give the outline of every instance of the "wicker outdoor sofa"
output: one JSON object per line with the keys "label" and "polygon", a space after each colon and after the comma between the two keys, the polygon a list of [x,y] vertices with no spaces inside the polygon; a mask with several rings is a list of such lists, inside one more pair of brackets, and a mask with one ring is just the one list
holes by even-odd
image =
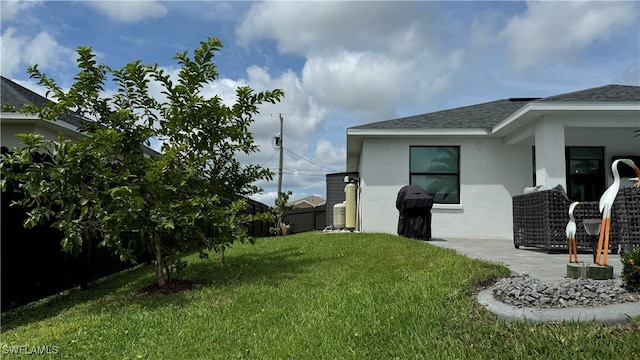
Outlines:
{"label": "wicker outdoor sofa", "polygon": [[640,247],[640,188],[631,187],[621,189],[618,194],[614,203],[612,220],[616,225],[616,229],[619,237],[620,251],[623,253]]}
{"label": "wicker outdoor sofa", "polygon": [[[512,197],[513,207],[513,223],[514,247],[534,247],[543,249],[549,252],[567,251],[567,240],[565,230],[569,220],[568,213],[569,206],[573,201],[569,200],[564,192],[555,189],[551,189],[516,196]],[[634,188],[621,188],[612,208],[612,218],[610,234],[610,253],[624,252],[640,247],[640,189]],[[598,202],[582,202],[573,210],[577,226],[576,237],[577,246],[581,251],[593,250],[594,237],[587,234],[582,223],[584,219],[600,219],[601,215],[598,208]]]}

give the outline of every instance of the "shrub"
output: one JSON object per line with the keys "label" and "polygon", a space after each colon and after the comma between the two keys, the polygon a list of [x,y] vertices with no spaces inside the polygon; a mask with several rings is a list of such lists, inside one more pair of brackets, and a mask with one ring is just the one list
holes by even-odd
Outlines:
{"label": "shrub", "polygon": [[636,292],[640,293],[640,248],[635,248],[637,249],[624,253],[621,257],[621,261],[623,265],[622,274],[622,278],[624,282],[624,287],[628,290],[632,292]]}

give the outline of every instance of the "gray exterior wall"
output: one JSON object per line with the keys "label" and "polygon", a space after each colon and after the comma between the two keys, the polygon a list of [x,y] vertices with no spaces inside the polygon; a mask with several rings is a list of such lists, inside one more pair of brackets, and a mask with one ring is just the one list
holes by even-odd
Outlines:
{"label": "gray exterior wall", "polygon": [[342,172],[340,173],[335,173],[326,175],[326,223],[327,226],[333,225],[333,206],[338,203],[345,201],[345,195],[344,188],[348,184],[344,183],[344,176],[355,177],[359,177],[358,172]]}

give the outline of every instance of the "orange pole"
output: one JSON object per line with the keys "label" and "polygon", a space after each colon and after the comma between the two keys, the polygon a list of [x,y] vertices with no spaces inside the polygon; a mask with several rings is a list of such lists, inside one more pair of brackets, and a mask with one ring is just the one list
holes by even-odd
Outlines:
{"label": "orange pole", "polygon": [[599,265],[601,265],[600,263],[600,259],[602,248],[604,237],[604,232],[606,220],[608,218],[603,218],[602,220],[601,227],[601,231],[600,231],[598,243],[597,247],[595,263]]}
{"label": "orange pole", "polygon": [[610,218],[606,218],[606,225],[605,229],[606,233],[605,236],[605,240],[603,248],[603,256],[604,254],[603,266],[607,266],[608,254],[609,245],[610,225]]}

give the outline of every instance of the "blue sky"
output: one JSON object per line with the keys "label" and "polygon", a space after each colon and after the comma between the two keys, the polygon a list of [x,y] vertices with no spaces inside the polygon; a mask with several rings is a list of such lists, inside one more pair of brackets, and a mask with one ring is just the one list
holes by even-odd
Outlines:
{"label": "blue sky", "polygon": [[[42,93],[27,77],[27,65],[35,64],[64,87],[69,87],[75,73],[75,49],[79,46],[91,46],[102,62],[116,69],[138,58],[144,63],[157,64],[172,73],[177,69],[173,57],[177,52],[190,51],[208,37],[219,37],[225,46],[215,57],[221,79],[206,88],[206,94],[216,94],[231,102],[236,86],[247,85],[258,91],[279,88],[286,92],[281,104],[263,106],[251,128],[262,151],[241,161],[260,164],[277,171],[278,157],[271,140],[279,131],[278,113],[284,117],[284,190],[293,190],[293,200],[309,195],[325,196],[325,174],[345,170],[346,129],[351,126],[512,97],[542,97],[609,84],[640,85],[640,2],[482,2],[446,2],[424,1],[402,2],[359,1],[346,2],[302,1],[281,2],[159,1],[1,1],[1,74]],[[260,184],[265,190],[255,198],[271,206],[276,195],[277,177],[273,181]]]}

